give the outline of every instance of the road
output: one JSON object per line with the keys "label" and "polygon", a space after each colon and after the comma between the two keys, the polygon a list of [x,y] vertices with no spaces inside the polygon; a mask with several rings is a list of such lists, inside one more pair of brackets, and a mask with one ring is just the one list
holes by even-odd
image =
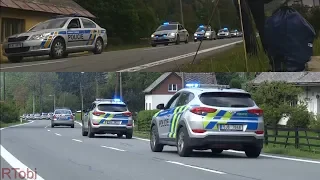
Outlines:
{"label": "road", "polygon": [[[137,180],[161,180],[176,179],[180,177],[184,180],[206,179],[223,180],[297,180],[305,179],[312,180],[319,180],[320,161],[305,160],[264,155],[256,159],[248,159],[242,153],[230,152],[224,152],[219,155],[211,155],[210,152],[194,152],[193,157],[182,158],[177,155],[175,148],[171,147],[165,147],[164,152],[158,153],[151,152],[148,140],[141,139],[137,138],[133,139],[118,138],[106,135],[97,137],[93,139],[81,136],[81,127],[78,123],[75,128],[53,128],[49,127],[50,121],[34,121],[31,123],[12,128],[2,129],[1,134],[1,162],[2,168],[29,168],[37,172],[37,179],[42,180],[69,180],[73,179],[82,180],[122,180],[126,179]],[[10,179],[6,177],[2,179]]]}
{"label": "road", "polygon": [[[99,55],[89,55],[73,57],[55,60],[49,60],[37,61],[17,63],[13,63],[1,64],[0,70],[10,72],[88,72],[109,72],[120,71],[124,72],[141,71],[155,71],[162,72],[180,69],[175,64],[183,64],[192,61],[195,53],[199,45],[199,42],[191,42],[186,44],[164,46],[160,45],[156,47],[132,49],[130,50],[115,51],[105,52]],[[231,47],[242,41],[242,38],[233,38],[231,39],[225,39],[209,41],[203,41],[198,58],[197,59],[212,55],[212,54]]]}

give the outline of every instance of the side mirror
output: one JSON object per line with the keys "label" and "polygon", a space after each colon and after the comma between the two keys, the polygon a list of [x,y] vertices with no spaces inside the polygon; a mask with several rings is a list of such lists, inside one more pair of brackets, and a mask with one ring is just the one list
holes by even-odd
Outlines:
{"label": "side mirror", "polygon": [[163,102],[162,104],[158,104],[156,107],[157,109],[162,110],[165,108]]}

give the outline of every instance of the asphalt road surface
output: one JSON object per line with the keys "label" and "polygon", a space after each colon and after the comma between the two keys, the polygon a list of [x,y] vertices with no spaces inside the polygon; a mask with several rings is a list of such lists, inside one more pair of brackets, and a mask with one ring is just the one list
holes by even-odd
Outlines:
{"label": "asphalt road surface", "polygon": [[[192,156],[184,158],[178,156],[174,147],[165,147],[164,151],[160,153],[151,152],[148,140],[136,138],[132,139],[118,138],[111,135],[101,135],[95,138],[91,139],[81,136],[81,127],[78,123],[75,128],[64,127],[50,128],[50,121],[34,121],[34,122],[20,126],[4,129],[1,132],[1,164],[2,168],[20,168],[20,170],[28,168],[38,173],[36,179],[43,180],[89,180],[123,180],[127,179],[136,180],[167,180],[171,179],[196,180],[194,179],[205,180],[211,179],[218,180],[300,180],[304,179],[313,180],[319,180],[319,176],[320,162],[311,160],[291,158],[286,158],[278,156],[263,155],[256,159],[252,159],[246,158],[244,154],[235,152],[224,152],[219,155],[213,155],[209,152],[194,152]],[[9,179],[6,175],[3,179]],[[15,175],[12,171],[11,176]]]}
{"label": "asphalt road surface", "polygon": [[[13,63],[1,64],[0,70],[10,72],[89,72],[103,72],[120,71],[124,72],[141,71],[156,71],[161,72],[175,70],[179,69],[179,64],[190,63],[193,59],[194,55],[198,48],[200,42],[191,42],[187,44],[182,43],[179,45],[172,45],[166,46],[160,45],[156,47],[132,49],[130,50],[115,51],[105,52],[99,55],[87,55],[54,60],[49,60],[47,57],[46,60],[29,62]],[[243,38],[233,38],[231,39],[225,39],[209,41],[203,41],[197,59],[212,55],[212,54],[232,47],[237,43],[241,42]]]}

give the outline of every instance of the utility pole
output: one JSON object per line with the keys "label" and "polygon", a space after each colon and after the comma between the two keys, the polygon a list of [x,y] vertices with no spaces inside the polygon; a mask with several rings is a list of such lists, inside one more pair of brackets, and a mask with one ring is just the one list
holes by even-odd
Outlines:
{"label": "utility pole", "polygon": [[44,112],[43,111],[43,107],[42,96],[42,73],[39,73],[39,87],[40,95],[39,99],[40,101],[40,113]]}
{"label": "utility pole", "polygon": [[81,103],[81,120],[83,120],[83,114],[84,106],[83,103],[84,105],[83,101],[83,97],[82,82],[83,76],[81,76],[85,73],[83,72],[81,72],[80,81],[80,89]]}
{"label": "utility pole", "polygon": [[5,84],[6,86],[5,81],[5,72],[1,72],[1,85],[0,83],[1,89],[1,93],[0,91],[1,95],[0,101],[5,101]]}
{"label": "utility pole", "polygon": [[181,22],[184,27],[184,21],[183,8],[182,0],[180,0],[180,8],[181,18]]}
{"label": "utility pole", "polygon": [[36,88],[34,83],[33,94],[33,114],[35,114],[35,90]]}
{"label": "utility pole", "polygon": [[117,73],[116,71],[116,75],[115,88],[115,95],[113,96],[117,97],[118,96],[118,92],[119,80],[120,77],[118,76],[120,76],[118,71]]}
{"label": "utility pole", "polygon": [[96,88],[96,98],[99,98],[99,88],[98,79],[98,75],[97,71],[95,76]]}
{"label": "utility pole", "polygon": [[183,71],[181,76],[182,84],[182,88],[186,87],[185,86],[185,73]]}
{"label": "utility pole", "polygon": [[120,85],[119,88],[120,86],[120,99],[123,100],[122,89],[122,74],[123,73],[119,72],[119,76],[120,82],[119,81]]}

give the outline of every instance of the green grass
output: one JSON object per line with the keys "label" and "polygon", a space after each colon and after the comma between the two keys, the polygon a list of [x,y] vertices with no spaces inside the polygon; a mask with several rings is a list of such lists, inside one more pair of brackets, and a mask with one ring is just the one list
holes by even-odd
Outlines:
{"label": "green grass", "polygon": [[150,133],[148,132],[143,131],[139,131],[135,129],[134,128],[133,135],[133,136],[146,139],[150,139]]}
{"label": "green grass", "polygon": [[5,123],[1,121],[0,122],[0,128],[2,128],[6,127],[20,124],[24,124],[26,122],[24,121],[21,123],[20,121],[9,123]]}
{"label": "green grass", "polygon": [[75,120],[77,121],[81,121],[81,113],[76,113],[75,116]]}
{"label": "green grass", "polygon": [[[269,71],[270,69],[269,61],[268,57],[264,53],[260,51],[257,56],[248,56],[248,60],[246,63],[243,43],[240,43],[229,49],[223,50],[225,51],[218,52],[213,56],[198,60],[199,61],[192,64],[187,64],[181,68],[183,72],[262,72]],[[313,56],[320,56],[320,35],[314,42],[314,51]]]}

